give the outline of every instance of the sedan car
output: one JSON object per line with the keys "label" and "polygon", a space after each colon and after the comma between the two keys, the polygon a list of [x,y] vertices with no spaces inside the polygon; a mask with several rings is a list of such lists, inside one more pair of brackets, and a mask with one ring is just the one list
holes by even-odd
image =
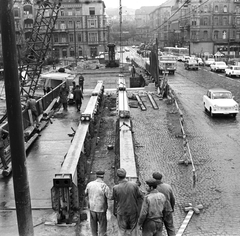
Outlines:
{"label": "sedan car", "polygon": [[203,102],[205,110],[209,112],[212,117],[217,114],[228,114],[233,116],[234,118],[239,112],[239,107],[238,103],[234,100],[231,92],[225,89],[219,88],[214,88],[208,90],[206,95],[203,96]]}
{"label": "sedan car", "polygon": [[207,58],[209,59],[205,60],[205,65],[207,66],[209,66],[216,61],[215,60],[214,58]]}
{"label": "sedan car", "polygon": [[240,75],[240,66],[230,66],[226,69],[225,70],[225,75],[227,76],[231,76],[229,77],[235,76],[239,77]]}
{"label": "sedan car", "polygon": [[201,59],[203,58],[199,58],[195,59],[197,60],[199,66],[203,66],[204,64],[203,60]]}
{"label": "sedan car", "polygon": [[221,61],[216,61],[218,62],[215,62],[211,64],[210,63],[210,67],[211,71],[218,72],[225,72],[225,69],[228,67],[225,62]]}

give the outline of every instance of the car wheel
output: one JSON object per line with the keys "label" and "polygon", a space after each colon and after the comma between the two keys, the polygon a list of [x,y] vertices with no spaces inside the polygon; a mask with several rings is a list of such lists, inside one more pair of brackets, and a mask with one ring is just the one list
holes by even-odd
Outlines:
{"label": "car wheel", "polygon": [[204,109],[206,113],[208,111],[205,105],[205,102],[204,105]]}
{"label": "car wheel", "polygon": [[237,113],[234,113],[232,114],[233,118],[236,118]]}

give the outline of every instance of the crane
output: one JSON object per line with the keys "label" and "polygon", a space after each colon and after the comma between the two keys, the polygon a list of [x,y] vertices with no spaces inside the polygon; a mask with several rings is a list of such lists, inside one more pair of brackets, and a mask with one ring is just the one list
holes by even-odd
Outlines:
{"label": "crane", "polygon": [[21,62],[20,69],[21,95],[26,99],[30,96],[34,96],[38,83],[42,69],[45,58],[48,51],[55,24],[57,20],[61,4],[61,0],[54,1],[50,2],[49,0],[39,0],[35,3],[37,3],[38,7],[33,25],[32,31],[30,37],[26,43],[26,48],[23,59]]}

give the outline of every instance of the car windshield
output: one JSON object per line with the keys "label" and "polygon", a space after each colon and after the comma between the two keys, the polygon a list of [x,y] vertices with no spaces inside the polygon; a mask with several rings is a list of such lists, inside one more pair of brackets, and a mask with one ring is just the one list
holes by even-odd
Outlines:
{"label": "car windshield", "polygon": [[215,64],[221,65],[225,65],[225,62],[218,62]]}
{"label": "car windshield", "polygon": [[229,92],[214,92],[213,95],[213,99],[231,99],[232,98],[232,94]]}

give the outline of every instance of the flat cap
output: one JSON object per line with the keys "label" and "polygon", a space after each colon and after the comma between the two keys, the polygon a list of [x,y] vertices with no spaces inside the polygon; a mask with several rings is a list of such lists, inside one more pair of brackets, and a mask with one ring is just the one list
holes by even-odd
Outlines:
{"label": "flat cap", "polygon": [[98,176],[102,176],[106,173],[104,171],[98,170],[100,171],[96,171],[96,175]]}
{"label": "flat cap", "polygon": [[158,172],[154,172],[152,175],[153,178],[157,180],[162,180],[162,174]]}
{"label": "flat cap", "polygon": [[156,187],[158,184],[156,180],[157,179],[151,178],[147,180],[146,179],[146,183],[149,187],[150,186]]}
{"label": "flat cap", "polygon": [[121,168],[117,170],[117,176],[121,178],[125,178],[126,176],[126,170],[122,168]]}

